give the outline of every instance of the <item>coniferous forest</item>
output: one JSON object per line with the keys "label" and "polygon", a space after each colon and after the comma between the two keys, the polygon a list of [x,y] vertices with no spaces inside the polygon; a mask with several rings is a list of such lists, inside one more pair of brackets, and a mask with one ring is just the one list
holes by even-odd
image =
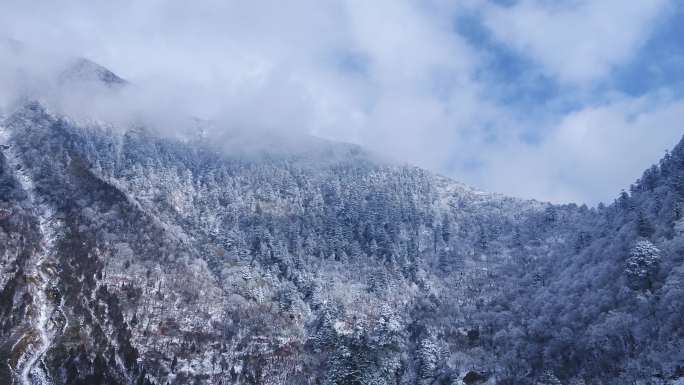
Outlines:
{"label": "coniferous forest", "polygon": [[[141,127],[124,128],[78,121],[52,111],[38,100],[26,100],[2,118],[0,134],[0,382],[10,384],[299,384],[303,385],[480,384],[678,384],[684,382],[684,144],[677,145],[609,204],[596,207],[548,204],[481,192],[423,169],[382,160],[358,146],[323,141],[291,151],[239,152],[198,134],[175,139]],[[118,77],[108,72],[103,81],[119,84]],[[197,121],[187,131],[201,132]]]}

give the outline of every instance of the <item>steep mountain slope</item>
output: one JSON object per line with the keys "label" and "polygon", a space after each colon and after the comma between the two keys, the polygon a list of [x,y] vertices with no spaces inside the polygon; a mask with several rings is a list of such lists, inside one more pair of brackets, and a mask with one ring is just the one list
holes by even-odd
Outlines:
{"label": "steep mountain slope", "polygon": [[567,257],[541,260],[540,264],[547,273],[545,285],[514,290],[511,285],[509,294],[496,300],[498,304],[488,316],[493,328],[501,331],[497,336],[497,349],[511,364],[522,365],[526,370],[514,369],[519,373],[551,369],[563,377],[582,376],[590,383],[668,383],[684,376],[684,276],[683,209],[684,197],[684,142],[680,142],[659,164],[648,169],[640,180],[630,187],[630,194],[623,191],[613,205],[600,208],[598,222],[587,228],[585,246],[576,253],[568,253]]}
{"label": "steep mountain slope", "polygon": [[[148,130],[77,122],[50,110],[41,102],[25,102],[10,111],[0,125],[0,285],[0,383],[81,384],[357,384],[554,383],[558,380],[621,384],[638,381],[671,383],[680,375],[682,325],[680,208],[684,152],[682,145],[613,205],[595,210],[573,205],[558,206],[482,193],[421,169],[382,162],[355,146],[316,141],[273,152],[268,145],[244,152],[242,139],[236,144],[189,133],[183,141],[161,137]],[[114,79],[100,67],[88,65],[71,72],[91,81]]]}
{"label": "steep mountain slope", "polygon": [[[461,272],[473,269],[460,283],[476,285],[469,281],[480,279],[484,248],[489,250],[490,263],[507,259],[515,225],[543,209],[543,205],[481,194],[418,169],[370,163],[357,148],[347,147],[339,161],[316,162],[305,155],[231,159],[200,144],[186,144],[153,138],[142,132],[114,133],[94,128],[80,128],[50,115],[39,104],[31,104],[5,120],[9,159],[20,153],[16,162],[8,162],[10,176],[32,180],[30,188],[18,183],[26,197],[20,202],[32,207],[33,220],[39,222],[48,210],[62,225],[55,232],[59,273],[52,283],[63,297],[68,325],[47,355],[48,361],[71,372],[64,362],[74,360],[80,363],[108,358],[114,364],[112,378],[128,378],[142,365],[155,378],[182,378],[196,374],[216,380],[229,371],[245,381],[294,381],[302,381],[328,364],[307,356],[317,335],[332,325],[320,325],[331,312],[352,331],[356,327],[373,327],[385,317],[404,318],[414,297],[435,295],[431,277],[441,266]],[[132,357],[120,357],[124,347],[143,359],[141,365]],[[34,290],[30,303],[38,303],[42,292]],[[28,269],[33,264],[35,251],[23,265]],[[38,199],[48,208],[40,208],[33,202]],[[394,296],[391,290],[402,290],[403,296]],[[90,349],[83,342],[95,339]],[[36,230],[38,239],[48,236]],[[395,325],[402,333],[407,325]],[[83,334],[84,324],[92,330]],[[352,309],[365,303],[366,309]]]}

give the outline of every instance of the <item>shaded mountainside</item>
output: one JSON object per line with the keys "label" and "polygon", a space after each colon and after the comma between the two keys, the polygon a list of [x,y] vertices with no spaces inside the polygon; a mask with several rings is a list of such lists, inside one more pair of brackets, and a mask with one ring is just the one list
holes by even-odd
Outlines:
{"label": "shaded mountainside", "polygon": [[684,145],[680,145],[611,206],[594,209],[572,205],[558,206],[482,193],[417,168],[382,163],[353,146],[325,143],[310,151],[249,154],[229,152],[200,137],[185,141],[165,139],[141,129],[124,131],[73,122],[34,102],[14,110],[1,124],[0,194],[0,382],[31,384],[477,384],[577,384],[674,383],[683,373],[684,276],[683,257]]}

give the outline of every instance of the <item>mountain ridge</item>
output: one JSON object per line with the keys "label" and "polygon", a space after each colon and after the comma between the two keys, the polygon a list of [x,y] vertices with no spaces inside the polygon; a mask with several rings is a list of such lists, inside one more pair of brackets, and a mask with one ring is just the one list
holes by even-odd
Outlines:
{"label": "mountain ridge", "polygon": [[[673,385],[681,376],[684,299],[678,282],[684,282],[684,239],[681,235],[684,165],[683,142],[609,206],[556,205],[479,192],[419,168],[378,161],[356,147],[344,146],[312,155],[234,156],[207,139],[176,140],[142,129],[124,130],[68,119],[33,101],[8,114],[2,121],[3,145],[0,157],[0,287],[0,362],[0,379],[5,382],[53,384],[478,384],[623,383],[643,380]],[[653,244],[643,249],[659,255],[634,254],[639,241]],[[41,266],[50,266],[46,276],[40,277]]]}

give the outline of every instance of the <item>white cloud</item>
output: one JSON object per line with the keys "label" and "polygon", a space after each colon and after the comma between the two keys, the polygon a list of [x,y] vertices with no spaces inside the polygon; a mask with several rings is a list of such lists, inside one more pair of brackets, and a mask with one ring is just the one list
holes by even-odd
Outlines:
{"label": "white cloud", "polygon": [[[144,106],[171,113],[180,109],[187,114],[216,119],[229,126],[315,133],[325,137],[357,142],[409,162],[438,169],[453,149],[455,135],[468,124],[475,124],[474,117],[480,112],[479,85],[470,79],[477,62],[475,52],[451,28],[453,8],[406,0],[390,1],[343,0],[327,2],[304,0],[284,3],[273,0],[254,2],[222,1],[124,1],[116,3],[73,1],[62,3],[40,1],[30,4],[17,1],[7,7],[12,11],[0,14],[0,23],[6,34],[35,46],[54,47],[75,54],[83,54],[105,65],[159,99],[156,106]],[[361,69],[346,68],[345,55],[361,58]]]}
{"label": "white cloud", "polygon": [[622,187],[627,189],[649,165],[655,163],[682,138],[681,118],[684,114],[684,101],[656,93],[638,98],[621,97],[607,103],[582,109],[565,116],[548,131],[552,133],[539,144],[529,144],[519,141],[513,141],[499,148],[493,148],[482,171],[482,183],[491,189],[518,196],[533,196],[558,202],[611,203]]}
{"label": "white cloud", "polygon": [[[34,1],[11,0],[2,4],[0,33],[44,50],[89,57],[133,82],[136,95],[127,95],[124,110],[156,119],[155,124],[176,128],[182,114],[215,119],[222,127],[249,130],[305,133],[363,144],[371,149],[407,162],[433,169],[486,189],[520,196],[559,201],[575,200],[589,202],[607,199],[625,187],[677,139],[675,114],[680,113],[681,103],[658,96],[635,100],[621,99],[561,116],[528,117],[525,112],[492,101],[494,83],[480,84],[473,75],[482,68],[483,52],[456,33],[453,23],[463,6],[478,8],[496,37],[539,61],[549,73],[571,84],[583,84],[600,79],[635,53],[666,0],[574,2],[570,5],[550,7],[548,2],[524,0],[509,8],[485,4],[482,0],[465,0],[459,6],[447,1],[378,0],[290,1],[265,0],[250,2],[215,0],[194,1],[126,0],[111,2],[98,0]],[[530,145],[520,139],[521,132],[531,129],[546,133],[540,145]],[[59,101],[66,106],[83,106],[84,99]],[[105,112],[111,105],[104,103],[88,110]],[[0,86],[14,81],[0,73]],[[630,111],[637,111],[637,118],[627,119]],[[462,166],[481,163],[481,167]]]}
{"label": "white cloud", "polygon": [[582,86],[605,77],[615,68],[631,58],[647,39],[655,24],[670,4],[670,0],[582,0],[559,2],[552,2],[541,0],[522,0],[509,7],[494,5],[484,6],[483,18],[486,25],[494,34],[496,38],[540,63],[547,74],[558,77],[561,81]]}

